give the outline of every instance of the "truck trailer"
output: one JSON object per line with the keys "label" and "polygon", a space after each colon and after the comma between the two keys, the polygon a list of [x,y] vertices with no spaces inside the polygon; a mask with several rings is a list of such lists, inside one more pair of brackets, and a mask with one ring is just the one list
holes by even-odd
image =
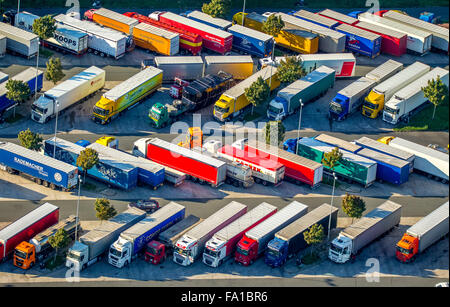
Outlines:
{"label": "truck trailer", "polygon": [[257,258],[263,255],[267,247],[268,242],[273,239],[276,232],[290,224],[307,213],[309,207],[296,201],[294,201],[245,233],[242,239],[238,242],[235,254],[235,261],[245,266],[251,265]]}
{"label": "truck trailer", "polygon": [[64,111],[69,107],[79,102],[84,101],[90,97],[94,96],[105,84],[105,71],[95,66],[91,66],[78,74],[48,90],[34,102],[31,107],[31,119],[39,123],[47,123],[51,118]]}
{"label": "truck trailer", "polygon": [[396,258],[401,262],[406,263],[414,261],[418,254],[422,254],[424,251],[443,237],[449,233],[449,203],[448,201],[442,205],[420,220],[412,226],[407,229],[402,238],[396,245]]}
{"label": "truck trailer", "polygon": [[329,116],[334,119],[339,120],[343,120],[356,111],[360,109],[365,97],[367,96],[373,87],[389,78],[403,69],[403,64],[393,60],[388,60],[376,68],[338,92],[331,102],[329,108]]}
{"label": "truck trailer", "polygon": [[157,238],[158,234],[184,218],[185,214],[185,207],[174,202],[170,202],[170,203],[162,207],[138,222],[138,223],[120,233],[119,238],[109,247],[108,262],[115,267],[121,268],[130,264],[132,260],[136,258],[141,251],[145,250],[147,243]]}
{"label": "truck trailer", "polygon": [[339,236],[332,241],[329,250],[328,256],[331,261],[338,263],[344,263],[350,260],[354,260],[357,254],[366,246],[399,224],[401,216],[401,210],[402,206],[392,201],[388,200],[345,229],[340,232]]}
{"label": "truck trailer", "polygon": [[6,226],[0,230],[0,263],[7,260],[11,256],[15,249],[21,242],[30,240],[36,235],[51,226],[57,223],[59,218],[59,208],[56,206],[46,202],[22,217]]}
{"label": "truck trailer", "polygon": [[156,53],[165,55],[170,56],[177,54],[179,51],[179,34],[144,23],[140,23],[133,28],[132,36],[136,46],[149,50]]}
{"label": "truck trailer", "polygon": [[163,82],[169,81],[173,82],[176,77],[185,80],[192,80],[197,79],[203,77],[204,69],[204,64],[202,56],[155,56],[154,59],[155,67],[163,71]]}
{"label": "truck trailer", "polygon": [[35,34],[10,25],[2,22],[0,22],[0,35],[6,36],[7,40],[6,48],[12,55],[19,55],[29,59],[37,55],[39,46],[39,37]]}
{"label": "truck trailer", "polygon": [[282,120],[286,117],[296,112],[300,107],[300,103],[307,104],[313,102],[324,95],[329,89],[334,87],[336,71],[326,66],[320,66],[315,70],[298,80],[292,83],[278,92],[276,97],[270,101],[267,111],[267,117],[271,120]]}
{"label": "truck trailer", "polygon": [[296,254],[301,250],[308,246],[304,238],[304,233],[310,229],[314,225],[320,225],[323,227],[325,236],[328,232],[328,224],[331,217],[330,230],[335,228],[337,224],[337,220],[338,208],[330,206],[329,204],[322,204],[321,206],[306,214],[277,232],[272,240],[269,241],[265,255],[265,263],[272,267],[279,267],[285,264],[288,259]]}
{"label": "truck trailer", "polygon": [[220,209],[193,228],[187,232],[177,241],[175,250],[173,254],[173,261],[178,264],[185,266],[191,265],[197,258],[201,257],[204,251],[206,242],[217,232],[236,220],[247,212],[247,206],[234,201]]}
{"label": "truck trailer", "polygon": [[271,56],[272,54],[274,39],[271,35],[258,31],[237,24],[228,28],[228,32],[233,35],[233,49],[237,50],[240,53],[247,53],[254,56],[263,58]]}
{"label": "truck trailer", "polygon": [[124,33],[127,35],[132,35],[134,27],[140,23],[136,19],[128,17],[116,12],[109,10],[105,8],[101,8],[99,9],[90,9],[84,13],[84,18],[88,20],[93,21],[101,25]]}
{"label": "truck trailer", "polygon": [[335,29],[340,23],[334,20],[315,13],[304,10],[295,11],[292,15],[299,18],[313,23],[330,29]]}
{"label": "truck trailer", "polygon": [[212,267],[217,267],[219,266],[230,257],[234,257],[237,242],[242,239],[243,235],[248,231],[277,212],[277,208],[267,203],[262,203],[233,222],[213,235],[213,236],[210,240],[206,242],[205,249],[203,255],[203,263]]}
{"label": "truck trailer", "polygon": [[56,29],[52,37],[42,41],[42,45],[50,49],[55,50],[64,54],[70,53],[75,55],[80,56],[87,52],[88,46],[89,35],[86,33],[71,27],[56,23]]}
{"label": "truck trailer", "polygon": [[232,26],[232,22],[229,21],[221,18],[217,18],[212,17],[209,15],[204,13],[197,10],[195,10],[190,12],[185,16],[188,18],[193,20],[210,26],[227,32],[228,28]]}
{"label": "truck trailer", "polygon": [[116,118],[123,112],[135,106],[149,95],[155,91],[161,86],[163,71],[157,68],[152,67],[148,67],[103,94],[99,101],[95,105],[93,109],[93,114],[92,118],[95,122],[103,124],[109,123]]}
{"label": "truck trailer", "polygon": [[323,143],[334,146],[352,153],[355,153],[359,151],[362,147],[358,145],[330,135],[324,134],[323,133],[318,135],[312,138]]}
{"label": "truck trailer", "polygon": [[146,212],[136,208],[130,208],[104,222],[99,226],[80,237],[69,250],[66,259],[66,267],[67,267],[79,272],[83,270],[101,259],[113,242],[117,240],[120,234],[146,217]]}
{"label": "truck trailer", "polygon": [[341,24],[335,28],[336,31],[342,33],[346,35],[346,50],[361,54],[369,57],[374,58],[380,54],[381,50],[381,45],[382,37],[379,35],[369,31],[364,30],[360,28],[346,24]]}
{"label": "truck trailer", "polygon": [[318,14],[336,21],[340,24],[345,24],[354,25],[358,23],[358,19],[345,14],[334,11],[329,9],[324,10],[317,13]]}
{"label": "truck trailer", "polygon": [[243,80],[249,77],[253,74],[254,68],[254,63],[251,56],[243,55],[233,55],[229,56],[204,56],[204,74],[205,76],[209,74],[213,75],[218,73],[222,71],[226,73],[231,74],[234,80]]}

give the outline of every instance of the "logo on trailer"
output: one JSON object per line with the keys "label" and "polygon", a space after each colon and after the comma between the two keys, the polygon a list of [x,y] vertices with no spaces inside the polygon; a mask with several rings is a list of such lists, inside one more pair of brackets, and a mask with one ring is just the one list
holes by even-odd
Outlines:
{"label": "logo on trailer", "polygon": [[54,178],[57,182],[61,182],[62,181],[62,177],[60,173],[56,173],[54,174]]}

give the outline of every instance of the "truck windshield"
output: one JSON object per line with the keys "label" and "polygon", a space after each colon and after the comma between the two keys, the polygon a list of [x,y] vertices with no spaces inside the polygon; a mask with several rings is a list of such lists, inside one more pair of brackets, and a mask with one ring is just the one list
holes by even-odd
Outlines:
{"label": "truck windshield", "polygon": [[270,257],[274,258],[278,258],[280,255],[279,251],[273,249],[269,247],[267,249],[267,253]]}
{"label": "truck windshield", "polygon": [[150,113],[149,115],[154,118],[154,119],[159,120],[160,116],[160,113],[158,113],[154,110],[152,109],[151,108]]}
{"label": "truck windshield", "polygon": [[205,248],[205,253],[215,258],[217,258],[219,253],[218,251],[213,251],[208,248]]}
{"label": "truck windshield", "polygon": [[334,101],[332,101],[329,106],[331,111],[335,112],[336,114],[340,114],[342,111],[342,106],[338,103]]}
{"label": "truck windshield", "polygon": [[14,255],[20,258],[25,259],[27,258],[27,254],[24,252],[16,249],[14,253]]}
{"label": "truck windshield", "polygon": [[69,251],[68,256],[67,254],[67,258],[68,258],[78,261],[80,260],[80,255],[76,253],[72,252],[74,251]]}
{"label": "truck windshield", "polygon": [[96,114],[103,116],[105,116],[109,114],[109,110],[107,110],[100,108],[96,106],[94,106],[93,111]]}
{"label": "truck windshield", "polygon": [[396,109],[390,108],[386,106],[385,105],[384,110],[385,112],[389,113],[394,114],[394,115],[399,113],[399,109]]}
{"label": "truck windshield", "polygon": [[227,113],[229,109],[229,107],[225,108],[220,107],[216,105],[214,107],[215,112],[217,113],[224,114],[222,113]]}
{"label": "truck windshield", "polygon": [[111,253],[109,254],[119,257],[121,257],[122,253],[122,252],[117,250],[114,248],[110,248],[109,252]]}
{"label": "truck windshield", "polygon": [[47,112],[47,108],[41,108],[33,104],[31,107],[31,109],[37,113],[41,114],[42,115],[46,114]]}
{"label": "truck windshield", "polygon": [[377,109],[377,105],[372,103],[366,99],[364,103],[364,106],[368,108],[373,110]]}
{"label": "truck windshield", "polygon": [[247,256],[248,255],[248,251],[243,249],[238,246],[237,248],[237,252],[240,254]]}
{"label": "truck windshield", "polygon": [[148,253],[152,255],[158,255],[159,253],[159,251],[153,247],[151,246],[147,246],[147,250],[146,248],[147,253]]}
{"label": "truck windshield", "polygon": [[268,110],[271,113],[278,114],[282,112],[282,109],[280,109],[271,105],[269,105]]}
{"label": "truck windshield", "polygon": [[331,244],[330,247],[331,250],[339,254],[342,254],[343,250],[342,248],[335,245],[336,244]]}
{"label": "truck windshield", "polygon": [[396,246],[397,250],[401,253],[407,255],[412,253],[413,252],[412,249],[406,249],[399,246]]}

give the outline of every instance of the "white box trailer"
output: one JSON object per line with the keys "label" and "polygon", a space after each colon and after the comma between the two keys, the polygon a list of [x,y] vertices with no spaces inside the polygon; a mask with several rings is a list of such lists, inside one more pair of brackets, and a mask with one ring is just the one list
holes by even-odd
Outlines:
{"label": "white box trailer", "polygon": [[190,19],[206,24],[219,29],[225,31],[230,27],[232,26],[232,22],[229,21],[221,18],[216,18],[212,17],[209,15],[204,13],[197,10],[195,10],[187,14],[187,16]]}
{"label": "white box trailer", "polygon": [[63,53],[69,52],[76,55],[80,55],[85,53],[88,48],[88,43],[89,37],[87,33],[78,30],[71,27],[60,24],[57,24],[53,37],[49,38],[43,42],[43,45],[51,49],[54,49]]}
{"label": "white box trailer", "polygon": [[400,121],[408,121],[411,115],[412,115],[422,106],[429,101],[424,95],[422,88],[427,86],[429,81],[435,80],[439,77],[443,83],[448,87],[449,85],[449,72],[443,68],[437,67],[417,79],[394,94],[393,96],[385,105],[383,113],[383,120],[391,124],[396,124]]}
{"label": "white box trailer", "polygon": [[407,49],[414,53],[422,55],[430,51],[431,47],[432,39],[432,33],[403,23],[375,15],[368,13],[362,13],[357,16],[359,20],[374,24],[393,30],[403,33],[407,34]]}
{"label": "white box trailer", "polygon": [[449,155],[428,147],[397,137],[396,137],[390,141],[388,145],[395,148],[409,152],[415,155],[414,166],[414,170],[427,175],[430,177],[435,177],[435,179],[441,180],[444,182],[448,182],[449,176]]}
{"label": "white box trailer", "polygon": [[392,10],[390,10],[382,15],[383,17],[389,19],[394,20],[407,25],[432,33],[432,41],[431,46],[439,50],[447,52],[449,51],[449,30],[441,26],[410,16],[396,12]]}
{"label": "white box trailer", "polygon": [[19,28],[10,25],[2,22],[0,22],[0,35],[7,37],[7,43],[6,47],[13,55],[18,54],[28,58],[28,59],[37,55],[39,46],[39,38],[36,34],[28,32]]}
{"label": "white box trailer", "polygon": [[92,95],[103,87],[105,83],[105,71],[95,66],[92,66],[85,70],[47,91],[32,104],[31,118],[35,121],[41,123],[48,122],[56,113],[64,110],[70,106]]}
{"label": "white box trailer", "polygon": [[33,28],[32,27],[35,20],[40,18],[40,16],[24,11],[22,11],[15,15],[14,26],[29,32],[33,32]]}
{"label": "white box trailer", "polygon": [[55,21],[78,30],[86,33],[89,35],[88,44],[88,52],[92,52],[97,55],[104,56],[110,56],[116,59],[120,58],[125,54],[129,38],[121,32],[108,28],[102,27],[92,22],[76,19],[64,14],[60,14],[54,17]]}

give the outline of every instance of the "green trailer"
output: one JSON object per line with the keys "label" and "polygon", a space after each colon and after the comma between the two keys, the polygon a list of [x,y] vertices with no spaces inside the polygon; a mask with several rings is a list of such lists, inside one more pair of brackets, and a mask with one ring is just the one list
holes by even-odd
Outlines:
{"label": "green trailer", "polygon": [[[334,171],[337,177],[352,182],[356,182],[366,187],[370,186],[376,179],[377,163],[374,161],[341,149],[340,150],[343,154],[341,161],[335,167]],[[324,153],[331,152],[334,148],[333,146],[323,143],[312,138],[305,138],[300,139],[297,143],[298,149],[298,155],[320,163],[322,163]],[[333,172],[328,167],[324,166],[324,172],[329,173]]]}

